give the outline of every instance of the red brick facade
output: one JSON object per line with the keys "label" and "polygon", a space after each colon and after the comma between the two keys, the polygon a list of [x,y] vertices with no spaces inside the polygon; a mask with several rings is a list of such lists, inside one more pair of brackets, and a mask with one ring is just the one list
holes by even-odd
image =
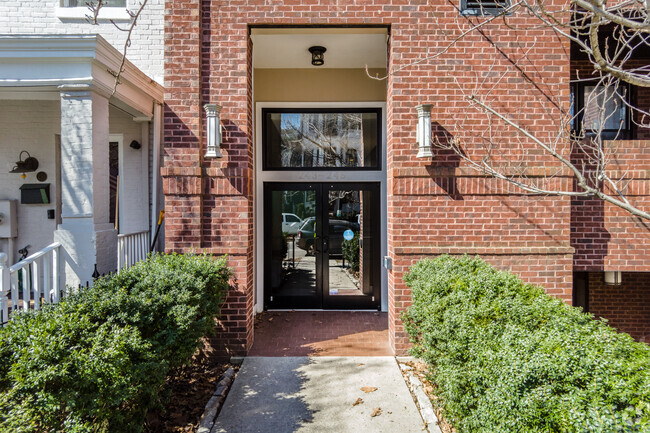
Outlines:
{"label": "red brick facade", "polygon": [[[406,68],[387,79],[388,255],[394,260],[388,283],[390,340],[398,354],[409,346],[398,315],[410,302],[410,294],[401,277],[418,258],[440,254],[479,254],[497,266],[518,272],[526,281],[542,284],[549,293],[570,301],[576,248],[576,265],[585,270],[602,269],[602,248],[607,248],[607,263],[629,270],[649,270],[647,230],[627,231],[636,225],[628,218],[606,208],[602,228],[598,207],[589,202],[578,205],[568,198],[530,196],[502,182],[477,175],[452,155],[442,153],[424,161],[416,158],[414,105],[433,103],[432,121],[469,149],[476,149],[488,131],[503,142],[513,143],[502,151],[526,159],[531,178],[554,172],[559,163],[535,149],[512,129],[467,106],[467,94],[485,95],[490,88],[489,100],[533,132],[542,134],[558,125],[552,111],[568,107],[569,47],[550,31],[539,29],[534,34],[535,49],[530,51],[531,35],[494,23],[466,37],[437,59]],[[242,1],[168,0],[166,6],[165,84],[166,88],[164,190],[167,210],[166,243],[168,251],[205,251],[227,255],[235,272],[234,287],[223,311],[221,335],[231,354],[244,354],[253,342],[254,270],[253,150],[252,49],[248,28],[260,25],[336,25],[357,26],[380,25],[390,27],[389,71],[403,66],[445,47],[463,19],[449,2],[345,0]],[[222,159],[204,160],[205,129],[202,105],[207,103],[223,104],[221,121],[225,129]],[[602,230],[614,231],[620,227],[634,239],[604,245],[595,255],[579,240],[585,231],[602,240]],[[643,142],[636,142],[637,155],[630,153],[628,157],[650,159]],[[552,180],[567,186],[573,180],[563,171]],[[535,22],[522,15],[512,20],[523,27]],[[647,189],[647,167],[643,183]]]}
{"label": "red brick facade", "polygon": [[622,286],[609,286],[604,284],[603,273],[590,273],[588,282],[589,290],[589,311],[597,318],[602,317],[607,319],[610,325],[623,332],[629,333],[634,338],[650,344],[650,294],[650,273],[633,272],[623,272]]}

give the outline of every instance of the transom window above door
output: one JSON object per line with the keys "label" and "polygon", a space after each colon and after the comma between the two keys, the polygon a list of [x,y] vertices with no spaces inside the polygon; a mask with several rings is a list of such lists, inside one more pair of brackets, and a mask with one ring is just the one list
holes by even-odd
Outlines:
{"label": "transom window above door", "polygon": [[263,109],[263,170],[269,170],[339,170],[380,169],[381,127],[381,109],[362,109],[357,108],[348,110],[312,109]]}

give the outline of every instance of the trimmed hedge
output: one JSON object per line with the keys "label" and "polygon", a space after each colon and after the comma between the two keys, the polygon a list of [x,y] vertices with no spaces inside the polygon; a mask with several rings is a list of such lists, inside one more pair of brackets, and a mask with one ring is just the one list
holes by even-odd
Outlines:
{"label": "trimmed hedge", "polygon": [[173,369],[187,363],[200,344],[200,339],[214,329],[214,319],[227,292],[231,271],[227,268],[225,258],[214,259],[204,255],[153,255],[149,259],[108,277],[97,280],[93,286],[39,311],[19,314],[0,330],[0,432],[142,432],[147,410],[158,405],[167,374]]}
{"label": "trimmed hedge", "polygon": [[650,432],[650,347],[614,330],[605,323],[544,293],[542,289],[524,283],[515,275],[497,270],[478,258],[442,256],[419,261],[404,278],[412,293],[413,305],[401,316],[414,345],[413,354],[426,361],[443,413],[459,432]]}

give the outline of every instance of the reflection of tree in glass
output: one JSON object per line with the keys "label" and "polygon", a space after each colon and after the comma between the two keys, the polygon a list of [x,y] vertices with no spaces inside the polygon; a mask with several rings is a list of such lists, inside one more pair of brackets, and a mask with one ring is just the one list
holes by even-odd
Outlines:
{"label": "reflection of tree in glass", "polygon": [[298,166],[307,167],[313,166],[338,167],[356,167],[364,165],[359,156],[363,154],[362,114],[358,113],[296,113],[292,114],[283,114],[281,122],[282,154],[282,166],[294,167]]}
{"label": "reflection of tree in glass", "polygon": [[358,190],[346,191],[341,190],[339,191],[334,191],[330,190],[328,194],[328,207],[331,215],[332,215],[338,219],[344,219],[352,222],[356,222],[356,217],[360,212],[360,203],[361,205],[360,195]]}
{"label": "reflection of tree in glass", "polygon": [[283,192],[283,197],[282,212],[287,213],[293,213],[303,220],[310,216],[314,216],[315,200],[315,191],[311,190],[304,190],[294,191],[288,190]]}

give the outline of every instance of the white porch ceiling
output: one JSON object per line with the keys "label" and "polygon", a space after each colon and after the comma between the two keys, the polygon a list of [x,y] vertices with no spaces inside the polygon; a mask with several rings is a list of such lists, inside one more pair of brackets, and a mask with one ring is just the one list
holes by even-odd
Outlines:
{"label": "white porch ceiling", "polygon": [[[272,29],[252,29],[251,36],[253,43],[253,68],[350,68],[385,68],[387,63],[387,30],[383,28],[370,28],[366,29],[342,28],[326,29],[322,28],[288,29]],[[324,46],[327,50],[325,54],[325,65],[318,67],[311,65],[311,55],[307,48],[317,45]]]}

